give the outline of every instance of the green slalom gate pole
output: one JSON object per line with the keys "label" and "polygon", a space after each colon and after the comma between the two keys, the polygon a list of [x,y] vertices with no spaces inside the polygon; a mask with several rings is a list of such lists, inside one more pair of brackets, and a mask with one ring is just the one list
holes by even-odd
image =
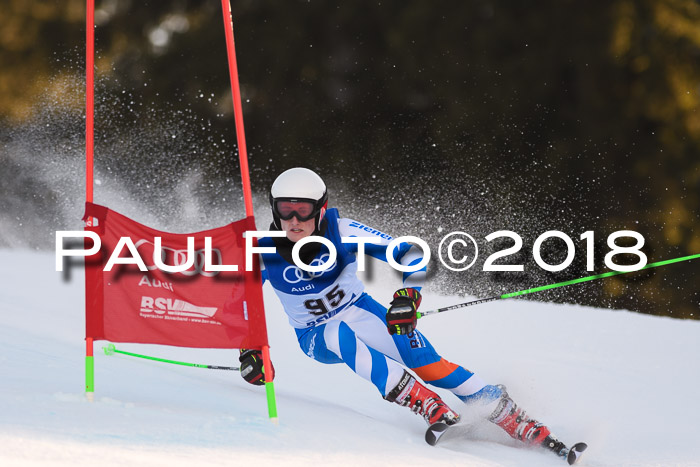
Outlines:
{"label": "green slalom gate pole", "polygon": [[275,395],[274,386],[274,382],[265,382],[266,395],[268,407],[268,414],[273,423],[278,424],[278,418]]}
{"label": "green slalom gate pole", "polygon": [[155,357],[129,352],[116,349],[115,345],[110,343],[109,345],[103,348],[105,355],[121,354],[129,356],[151,360],[166,363],[184,366],[195,367],[200,368],[221,370],[240,371],[239,367],[220,366],[203,364],[191,363]]}
{"label": "green slalom gate pole", "polygon": [[638,271],[694,259],[700,258],[700,254],[687,256],[649,264],[635,271],[612,271],[605,273],[571,280],[559,283],[542,286],[505,294],[463,303],[428,311],[416,313],[418,318],[456,309],[480,304],[501,299],[505,299],[556,288],[594,280]]}
{"label": "green slalom gate pole", "polygon": [[269,352],[269,345],[264,345],[261,350],[263,358],[263,366],[265,373],[265,385],[268,408],[268,414],[270,419],[274,424],[278,424],[278,419],[275,394],[274,388],[274,384],[271,376],[270,378],[271,371],[268,374],[268,369],[272,370],[272,365]]}
{"label": "green slalom gate pole", "polygon": [[85,369],[85,391],[88,401],[93,402],[94,400],[94,367],[93,344],[93,338],[86,338],[86,346]]}
{"label": "green slalom gate pole", "polygon": [[[106,355],[120,354],[159,362],[191,367],[203,368],[208,369],[240,371],[240,367],[231,367],[192,363],[167,359],[129,352],[117,349],[115,345],[111,343],[102,349]],[[265,385],[269,416],[277,424],[277,414],[276,401],[274,389],[274,382],[266,380]],[[268,354],[268,362],[269,360],[269,352]]]}

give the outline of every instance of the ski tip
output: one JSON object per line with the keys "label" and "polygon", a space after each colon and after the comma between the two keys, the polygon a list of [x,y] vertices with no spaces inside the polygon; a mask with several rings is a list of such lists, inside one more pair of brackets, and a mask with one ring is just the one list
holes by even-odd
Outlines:
{"label": "ski tip", "polygon": [[426,431],[425,436],[425,440],[429,445],[434,446],[438,443],[439,440],[445,432],[450,426],[442,422],[438,422],[431,425]]}
{"label": "ski tip", "polygon": [[583,452],[587,449],[588,445],[585,443],[581,442],[572,446],[569,451],[567,458],[568,465],[573,465],[578,462],[581,457]]}

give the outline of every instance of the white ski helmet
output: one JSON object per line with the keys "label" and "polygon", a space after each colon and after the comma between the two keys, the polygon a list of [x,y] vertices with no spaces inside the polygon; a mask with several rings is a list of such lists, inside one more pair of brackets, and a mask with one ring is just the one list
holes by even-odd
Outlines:
{"label": "white ski helmet", "polygon": [[281,220],[289,220],[294,217],[301,221],[305,221],[315,218],[316,229],[320,229],[320,225],[326,210],[328,197],[326,186],[320,176],[311,170],[305,168],[298,167],[287,170],[278,176],[272,185],[270,192],[270,201],[273,214],[274,223],[277,228],[281,228]]}

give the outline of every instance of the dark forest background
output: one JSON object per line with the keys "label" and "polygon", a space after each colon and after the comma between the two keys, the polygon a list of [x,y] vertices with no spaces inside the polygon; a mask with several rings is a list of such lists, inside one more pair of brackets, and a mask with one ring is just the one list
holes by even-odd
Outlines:
{"label": "dark forest background", "polygon": [[[418,235],[436,247],[443,234],[460,229],[476,237],[482,250],[475,268],[463,273],[451,273],[434,261],[430,287],[448,293],[490,296],[593,274],[586,271],[583,232],[593,230],[596,236],[596,272],[605,272],[606,236],[619,229],[642,232],[650,262],[700,253],[700,3],[693,0],[642,0],[499,2],[482,0],[437,2],[421,1],[330,2],[288,1],[232,1],[232,10],[247,140],[260,227],[267,227],[266,188],[281,170],[300,165],[316,169],[328,182],[332,203],[346,215],[396,235]],[[96,200],[155,227],[178,231],[199,230],[243,216],[221,5],[218,1],[96,1]],[[80,228],[84,180],[84,0],[43,1],[3,0],[0,18],[0,82],[1,246],[53,248],[53,231]],[[695,319],[700,311],[699,259],[540,293],[533,299],[586,304]],[[532,260],[532,244],[538,235],[554,228],[570,235],[578,248],[575,263],[560,274],[543,272]],[[486,273],[480,270],[488,253],[507,247],[508,241],[487,243],[483,237],[502,228],[519,232],[526,244],[509,262],[526,264],[524,273]],[[544,256],[552,264],[562,261],[561,242],[549,240]]]}

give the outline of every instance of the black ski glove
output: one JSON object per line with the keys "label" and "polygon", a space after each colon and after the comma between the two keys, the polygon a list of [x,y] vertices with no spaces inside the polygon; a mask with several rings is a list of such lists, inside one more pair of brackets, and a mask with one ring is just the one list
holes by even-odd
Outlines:
{"label": "black ski glove", "polygon": [[[241,364],[240,367],[241,376],[249,383],[255,385],[264,385],[265,383],[262,353],[260,350],[252,350],[240,349],[240,353],[239,360]],[[275,374],[273,365],[271,363],[271,368],[272,374],[270,379],[273,380]]]}
{"label": "black ski glove", "polygon": [[386,319],[389,333],[403,335],[411,333],[417,327],[417,311],[422,299],[420,292],[416,289],[412,288],[403,288],[398,290],[394,293],[390,308],[387,310]]}

